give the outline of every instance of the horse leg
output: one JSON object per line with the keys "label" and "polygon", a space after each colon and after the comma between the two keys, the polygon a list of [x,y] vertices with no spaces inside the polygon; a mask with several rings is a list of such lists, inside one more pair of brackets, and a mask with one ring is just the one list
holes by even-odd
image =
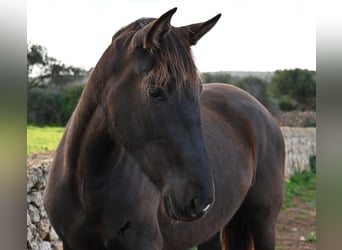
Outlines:
{"label": "horse leg", "polygon": [[201,244],[196,248],[199,250],[221,250],[221,242],[220,231],[218,232],[208,240],[205,242]]}
{"label": "horse leg", "polygon": [[[273,216],[272,213],[265,212],[268,210],[261,211],[257,209],[252,212],[254,213],[249,213],[248,216],[248,223],[250,226],[251,231],[253,236],[255,250],[274,250],[275,248],[275,229],[276,217],[278,216]],[[261,212],[256,212],[259,211]]]}
{"label": "horse leg", "polygon": [[252,227],[253,235],[255,239],[254,241],[255,249],[256,250],[274,250],[275,248],[275,230],[274,225],[270,225],[266,226],[267,225],[263,225],[257,226],[259,225],[255,225],[253,226]]}
{"label": "horse leg", "polygon": [[[250,192],[245,201],[243,205],[243,212],[249,226],[251,233],[253,237],[254,245],[255,250],[275,250],[275,228],[276,222],[281,206],[283,198],[283,192],[281,186],[278,191],[276,187],[270,189],[274,192],[272,193],[261,192],[261,189],[257,189],[257,184]],[[256,194],[265,194],[262,196]]]}
{"label": "horse leg", "polygon": [[223,230],[222,239],[222,249],[225,250],[252,250],[253,248],[253,240],[249,226],[246,220],[246,219],[241,211],[238,211],[224,228]]}

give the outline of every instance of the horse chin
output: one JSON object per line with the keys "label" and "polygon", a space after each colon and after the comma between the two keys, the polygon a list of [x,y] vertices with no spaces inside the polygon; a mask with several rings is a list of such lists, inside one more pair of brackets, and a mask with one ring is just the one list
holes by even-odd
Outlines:
{"label": "horse chin", "polygon": [[179,211],[174,204],[170,195],[166,195],[164,198],[163,206],[166,216],[170,218],[171,220],[176,221],[184,221],[188,222],[193,221],[198,219],[200,217],[187,216],[183,213]]}

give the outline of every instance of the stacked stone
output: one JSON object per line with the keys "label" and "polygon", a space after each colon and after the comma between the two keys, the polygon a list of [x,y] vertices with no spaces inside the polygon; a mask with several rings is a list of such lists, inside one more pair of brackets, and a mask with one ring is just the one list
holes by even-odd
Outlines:
{"label": "stacked stone", "polygon": [[46,186],[47,176],[47,170],[49,163],[45,162],[38,166],[31,166],[27,168],[27,250],[49,250],[53,249],[58,250],[62,249],[62,245],[59,240],[58,236],[51,226],[49,221],[45,210],[43,204],[43,192]]}
{"label": "stacked stone", "polygon": [[286,148],[285,175],[286,179],[289,179],[291,175],[292,175],[296,172],[301,172],[305,170],[310,171],[310,157],[316,156],[316,128],[297,128],[283,127],[281,128],[283,135],[284,139]]}

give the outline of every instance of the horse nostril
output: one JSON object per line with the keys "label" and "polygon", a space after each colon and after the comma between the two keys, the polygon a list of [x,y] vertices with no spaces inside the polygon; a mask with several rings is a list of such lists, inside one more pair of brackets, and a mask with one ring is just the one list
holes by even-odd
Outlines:
{"label": "horse nostril", "polygon": [[207,213],[211,205],[210,203],[203,206],[204,205],[201,205],[199,198],[195,197],[197,198],[195,198],[191,200],[191,204],[190,211],[189,211],[192,218],[195,218],[200,217]]}
{"label": "horse nostril", "polygon": [[196,217],[198,216],[198,214],[199,200],[196,196],[196,198],[192,199],[190,205],[190,213],[191,217],[195,218]]}

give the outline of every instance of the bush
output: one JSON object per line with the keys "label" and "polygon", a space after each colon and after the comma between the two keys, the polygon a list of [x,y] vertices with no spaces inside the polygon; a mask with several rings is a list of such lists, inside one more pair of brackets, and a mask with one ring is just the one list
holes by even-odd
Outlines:
{"label": "bush", "polygon": [[295,109],[296,109],[297,106],[295,101],[290,98],[291,97],[286,96],[282,96],[279,101],[279,106],[280,110],[285,111],[291,111]]}
{"label": "bush", "polygon": [[205,72],[201,74],[201,76],[203,83],[231,83],[234,78],[228,73],[224,72]]}
{"label": "bush", "polygon": [[257,77],[250,76],[239,79],[236,83],[236,87],[237,86],[246,91],[252,95],[261,102],[264,106],[268,108],[270,103],[267,91],[267,82]]}
{"label": "bush", "polygon": [[64,87],[62,92],[61,93],[61,112],[63,123],[65,123],[66,124],[70,117],[71,117],[72,113],[75,108],[82,93],[84,86],[85,85],[70,85],[65,87]]}
{"label": "bush", "polygon": [[27,120],[28,124],[40,126],[46,125],[55,126],[65,126],[78,102],[82,92],[84,85],[70,85],[63,88],[62,90],[50,87],[48,88],[40,88],[38,87],[28,90]]}
{"label": "bush", "polygon": [[310,170],[314,173],[316,173],[316,155],[311,155],[313,156],[310,156],[309,160],[310,166]]}
{"label": "bush", "polygon": [[41,126],[44,125],[60,125],[62,120],[61,121],[60,108],[60,91],[56,89],[46,88],[40,88],[36,87],[38,88],[33,88],[28,91],[27,116],[27,121],[29,124],[33,124]]}
{"label": "bush", "polygon": [[274,97],[279,98],[284,95],[288,96],[293,100],[297,102],[297,108],[304,110],[315,110],[316,106],[315,104],[316,100],[316,87],[315,72],[306,70],[298,69],[294,69],[290,70],[277,70],[272,78],[269,86],[269,90],[270,96]]}

